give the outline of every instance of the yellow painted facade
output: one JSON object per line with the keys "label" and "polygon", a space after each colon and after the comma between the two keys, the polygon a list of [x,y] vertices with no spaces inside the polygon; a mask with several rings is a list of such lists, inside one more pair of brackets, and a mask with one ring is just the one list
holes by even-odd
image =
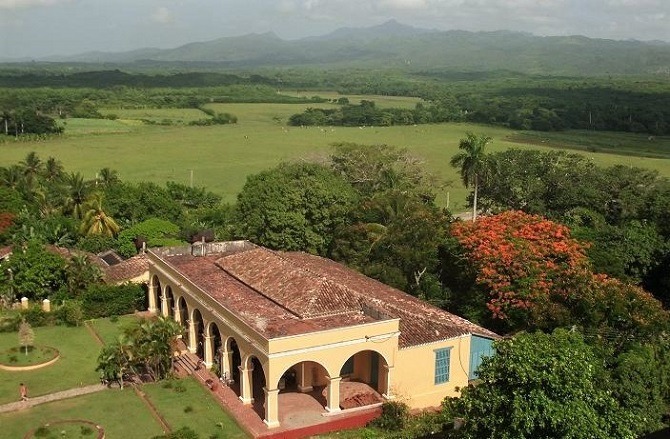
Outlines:
{"label": "yellow painted facade", "polygon": [[[150,251],[148,255],[150,279],[149,284],[149,312],[173,318],[184,326],[183,338],[191,352],[197,353],[210,368],[216,364],[223,379],[234,380],[240,386],[239,397],[244,404],[251,404],[256,398],[265,398],[265,423],[270,427],[278,427],[278,395],[288,380],[295,381],[296,391],[307,392],[322,387],[327,402],[323,412],[340,412],[340,384],[343,379],[366,382],[387,399],[397,399],[416,409],[438,406],[445,396],[458,396],[456,389],[467,386],[469,370],[470,334],[434,343],[399,349],[400,319],[387,318],[372,322],[290,336],[267,339],[262,334],[199,288],[157,255]],[[449,369],[449,381],[435,385],[436,349],[450,348]],[[343,370],[348,360],[351,370]]]}

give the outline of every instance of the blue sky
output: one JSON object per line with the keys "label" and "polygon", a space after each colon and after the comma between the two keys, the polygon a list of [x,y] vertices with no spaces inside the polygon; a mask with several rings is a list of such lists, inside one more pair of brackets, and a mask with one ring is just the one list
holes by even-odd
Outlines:
{"label": "blue sky", "polygon": [[289,39],[324,34],[341,27],[364,27],[395,19],[402,23],[424,28],[445,30],[456,29],[479,31],[506,29],[544,35],[565,35],[578,34],[600,38],[670,41],[670,0],[129,0],[0,0],[0,58],[32,58],[50,55],[64,55],[96,50],[116,52],[145,47],[169,48],[196,41],[203,41],[224,37],[272,31],[282,38]]}

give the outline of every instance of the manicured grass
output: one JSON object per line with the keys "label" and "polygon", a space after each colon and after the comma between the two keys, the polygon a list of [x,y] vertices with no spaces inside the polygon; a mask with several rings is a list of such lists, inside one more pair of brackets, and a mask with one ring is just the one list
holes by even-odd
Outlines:
{"label": "manicured grass", "polygon": [[[18,163],[31,151],[36,151],[44,160],[51,155],[61,160],[68,171],[81,172],[85,178],[92,179],[100,169],[107,167],[117,170],[121,179],[129,181],[152,181],[163,185],[167,180],[190,185],[191,169],[195,186],[202,186],[223,196],[224,201],[233,202],[243,186],[248,175],[270,168],[281,161],[324,158],[335,142],[352,142],[364,144],[387,144],[408,148],[413,154],[424,159],[426,168],[451,184],[437,189],[439,203],[446,205],[448,197],[452,211],[463,211],[466,197],[471,191],[462,186],[457,170],[449,166],[449,160],[458,150],[458,143],[467,131],[489,135],[494,139],[488,151],[499,151],[513,147],[546,150],[555,150],[539,142],[532,144],[516,142],[512,136],[519,133],[508,129],[470,124],[448,124],[411,126],[351,128],[339,127],[287,127],[285,124],[289,116],[311,106],[328,107],[334,104],[209,104],[214,111],[234,113],[239,119],[238,124],[206,127],[174,126],[144,126],[130,127],[128,132],[102,133],[95,135],[65,135],[48,141],[32,142],[8,142],[2,145],[3,153],[0,157],[0,167]],[[654,169],[666,176],[670,176],[670,160],[590,152],[584,152],[598,165],[626,164]],[[618,139],[619,134],[603,133]],[[575,142],[580,139],[580,134],[574,134]]]}
{"label": "manicured grass", "polygon": [[[47,345],[58,349],[60,353],[60,359],[53,364],[44,368],[31,371],[12,372],[0,370],[0,404],[17,401],[19,383],[23,382],[27,385],[30,398],[37,396],[99,382],[99,375],[95,370],[100,347],[84,327],[70,327],[56,326],[50,327],[34,328],[36,345]],[[18,336],[16,332],[0,334],[0,352],[19,345]]]}
{"label": "manicured grass", "polygon": [[89,321],[89,323],[104,342],[106,344],[116,341],[121,332],[122,328],[138,318],[134,315],[128,315],[124,316],[121,316],[113,321],[109,318],[96,319]]}
{"label": "manicured grass", "polygon": [[58,354],[57,350],[50,347],[37,345],[39,346],[28,346],[27,348],[22,346],[16,346],[4,351],[0,352],[0,363],[10,366],[26,366],[35,365],[47,362],[55,358]]}
{"label": "manicured grass", "polygon": [[53,420],[74,419],[89,420],[95,422],[103,427],[107,438],[130,438],[147,439],[163,433],[159,425],[154,419],[146,406],[135,394],[131,388],[122,390],[112,389],[87,395],[36,406],[30,409],[0,414],[0,437],[7,438],[21,438],[29,431]]}
{"label": "manicured grass", "polygon": [[214,437],[231,439],[248,437],[226,413],[207,391],[192,378],[174,380],[144,385],[142,389],[153,404],[174,430],[187,426],[194,430],[203,438],[209,438]]}

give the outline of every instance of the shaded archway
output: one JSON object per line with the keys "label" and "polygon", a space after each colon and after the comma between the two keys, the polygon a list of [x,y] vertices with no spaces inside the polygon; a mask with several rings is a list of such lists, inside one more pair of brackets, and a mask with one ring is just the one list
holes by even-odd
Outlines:
{"label": "shaded archway", "polygon": [[[325,367],[319,363],[311,361],[305,361],[295,364],[287,369],[282,375],[275,388],[279,389],[280,400],[285,399],[293,401],[304,401],[306,406],[312,406],[315,404],[309,400],[315,401],[324,411],[327,405],[326,388],[329,383],[328,373]],[[297,396],[281,397],[291,393],[305,395],[304,399]],[[280,402],[280,411],[282,411],[282,405]]]}
{"label": "shaded archway", "polygon": [[196,308],[194,308],[191,313],[189,333],[189,350],[202,359],[204,359],[204,321],[201,312]]}
{"label": "shaded archway", "polygon": [[342,378],[340,385],[340,400],[343,408],[350,408],[378,403],[382,401],[382,395],[389,395],[390,381],[390,374],[388,364],[384,357],[376,351],[366,350],[358,352],[350,357],[343,364],[340,370],[340,375]]}
{"label": "shaded archway", "polygon": [[188,325],[189,315],[188,306],[186,301],[183,296],[178,298],[177,303],[175,316],[175,320],[183,327],[182,332],[184,337],[188,340],[188,332],[189,328]]}
{"label": "shaded archway", "polygon": [[163,312],[163,315],[170,317],[174,317],[174,307],[175,303],[173,291],[169,285],[167,285],[164,292],[165,298],[165,304],[166,308]]}
{"label": "shaded archway", "polygon": [[222,361],[223,371],[225,378],[229,383],[231,389],[235,392],[238,397],[241,396],[240,387],[240,377],[241,357],[241,353],[236,341],[233,337],[229,337],[222,346],[223,348]]}
{"label": "shaded archway", "polygon": [[215,322],[211,322],[207,325],[207,329],[205,333],[205,356],[204,360],[207,365],[210,366],[217,376],[222,377],[222,357],[223,353],[222,344],[222,338],[218,327]]}
{"label": "shaded archway", "polygon": [[251,381],[250,385],[254,411],[264,420],[266,415],[265,408],[266,398],[265,393],[265,389],[267,385],[267,382],[264,369],[259,359],[252,355],[248,360],[247,367],[251,368]]}
{"label": "shaded archway", "polygon": [[160,281],[158,277],[154,275],[151,280],[149,290],[149,311],[155,313],[160,309],[162,296],[162,289]]}

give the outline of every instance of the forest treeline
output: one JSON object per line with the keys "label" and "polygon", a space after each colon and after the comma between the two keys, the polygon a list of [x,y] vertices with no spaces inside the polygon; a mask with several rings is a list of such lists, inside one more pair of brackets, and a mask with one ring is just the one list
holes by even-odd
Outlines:
{"label": "forest treeline", "polygon": [[[290,121],[297,125],[394,125],[451,122],[469,122],[498,125],[520,130],[553,131],[572,129],[642,133],[653,135],[666,135],[670,133],[670,89],[667,83],[653,78],[557,78],[520,75],[507,72],[429,72],[400,76],[390,73],[385,77],[376,77],[368,73],[354,71],[348,76],[340,72],[328,74],[306,70],[268,72],[246,76],[214,72],[177,73],[168,75],[132,74],[115,70],[66,74],[51,72],[4,72],[0,74],[0,109],[6,134],[21,125],[24,133],[50,133],[43,124],[34,124],[23,115],[31,112],[42,118],[101,117],[96,109],[104,107],[135,108],[143,107],[166,108],[200,108],[207,103],[220,102],[298,103],[328,101],[318,97],[318,90],[337,90],[345,97],[350,94],[409,96],[422,98],[425,102],[413,109],[380,109],[366,102],[356,105],[346,104],[335,110],[310,109]],[[296,90],[315,95],[311,98],[300,98],[280,92]]]}

